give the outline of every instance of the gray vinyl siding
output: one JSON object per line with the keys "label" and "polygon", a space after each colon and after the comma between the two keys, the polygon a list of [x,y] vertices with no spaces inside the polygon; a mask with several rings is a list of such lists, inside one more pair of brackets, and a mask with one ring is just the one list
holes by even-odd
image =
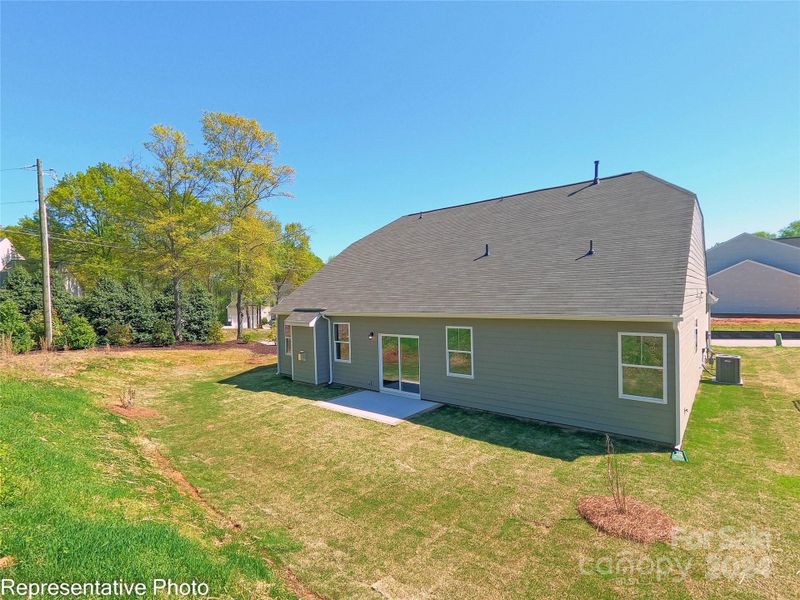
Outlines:
{"label": "gray vinyl siding", "polygon": [[291,377],[292,373],[292,357],[285,354],[284,322],[286,317],[282,315],[276,318],[277,335],[278,357],[278,373]]}
{"label": "gray vinyl siding", "polygon": [[[334,362],[334,382],[374,390],[379,388],[379,334],[408,334],[420,337],[421,395],[423,399],[590,429],[600,430],[672,444],[675,440],[676,409],[675,405],[674,336],[672,323],[570,321],[546,320],[362,317],[337,315],[334,320],[351,322],[351,364]],[[667,334],[667,405],[618,398],[618,335],[620,331]],[[446,328],[449,324],[473,327],[473,358],[474,380],[446,376]]]}
{"label": "gray vinyl siding", "polygon": [[316,348],[317,368],[317,381],[320,383],[327,383],[329,379],[330,347],[328,339],[329,331],[329,325],[327,320],[320,318],[315,325],[315,334],[317,338]]}
{"label": "gray vinyl siding", "polygon": [[[314,384],[318,381],[315,373],[316,365],[315,361],[314,338],[314,333],[315,329],[310,327],[293,326],[292,331],[293,363],[293,380]],[[305,360],[300,360],[301,353],[305,356]]]}
{"label": "gray vinyl siding", "polygon": [[[699,206],[695,207],[689,252],[683,311],[683,319],[678,325],[679,350],[680,362],[679,377],[680,387],[679,434],[676,440],[676,444],[680,443],[687,425],[702,374],[703,360],[703,353],[706,343],[706,334],[709,324],[707,297],[708,292],[707,285],[706,260],[703,219]],[[695,347],[695,324],[697,324],[697,347]]]}

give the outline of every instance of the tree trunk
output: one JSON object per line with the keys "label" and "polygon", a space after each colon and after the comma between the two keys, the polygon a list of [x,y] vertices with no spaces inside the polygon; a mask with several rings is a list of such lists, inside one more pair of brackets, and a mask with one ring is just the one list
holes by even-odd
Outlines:
{"label": "tree trunk", "polygon": [[241,341],[242,331],[242,319],[243,315],[242,308],[242,292],[241,288],[237,288],[237,300],[236,304],[237,308],[237,342]]}
{"label": "tree trunk", "polygon": [[180,279],[174,277],[173,281],[174,299],[174,304],[176,317],[175,322],[175,337],[178,342],[183,341],[182,322],[181,297],[180,283]]}

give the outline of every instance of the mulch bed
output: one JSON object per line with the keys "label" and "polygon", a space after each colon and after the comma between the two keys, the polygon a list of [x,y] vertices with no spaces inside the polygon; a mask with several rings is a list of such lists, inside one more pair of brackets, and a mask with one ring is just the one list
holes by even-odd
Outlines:
{"label": "mulch bed", "polygon": [[578,504],[578,512],[592,525],[599,530],[611,535],[638,542],[649,544],[659,541],[664,542],[670,542],[675,524],[672,518],[658,508],[630,498],[626,500],[626,513],[621,513],[617,510],[613,498],[609,496],[589,496],[579,499]]}

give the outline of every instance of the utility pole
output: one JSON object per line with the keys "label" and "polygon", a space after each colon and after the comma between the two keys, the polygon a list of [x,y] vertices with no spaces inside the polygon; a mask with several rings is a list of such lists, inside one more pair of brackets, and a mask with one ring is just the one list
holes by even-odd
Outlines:
{"label": "utility pole", "polygon": [[51,348],[53,343],[51,289],[47,211],[45,201],[43,178],[42,163],[40,159],[36,159],[40,226],[40,234],[42,249],[43,298],[45,333],[47,349]]}

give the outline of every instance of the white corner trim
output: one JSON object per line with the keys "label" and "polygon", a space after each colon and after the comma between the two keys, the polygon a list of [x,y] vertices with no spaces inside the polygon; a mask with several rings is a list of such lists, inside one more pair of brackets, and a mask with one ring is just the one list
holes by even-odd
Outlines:
{"label": "white corner trim", "polygon": [[674,386],[675,404],[676,426],[675,436],[676,440],[675,447],[679,449],[682,443],[683,433],[681,430],[681,385],[680,370],[681,366],[680,359],[680,327],[675,323],[674,332],[674,374],[675,382]]}
{"label": "white corner trim", "polygon": [[[316,329],[313,325],[311,328],[311,332],[313,340],[314,364],[314,384],[318,386],[318,375],[317,342]],[[315,318],[313,322],[317,322]]]}

